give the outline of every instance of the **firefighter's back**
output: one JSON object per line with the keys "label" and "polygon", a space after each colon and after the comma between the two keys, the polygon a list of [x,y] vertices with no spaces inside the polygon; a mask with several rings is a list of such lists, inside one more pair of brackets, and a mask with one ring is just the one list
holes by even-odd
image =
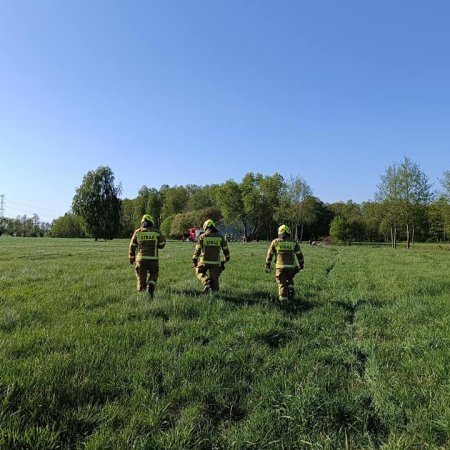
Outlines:
{"label": "firefighter's back", "polygon": [[296,267],[295,255],[295,251],[298,246],[297,242],[290,238],[276,238],[272,243],[276,253],[276,268],[292,268]]}
{"label": "firefighter's back", "polygon": [[147,228],[141,228],[137,229],[135,233],[138,246],[137,259],[140,260],[157,260],[159,256],[158,251],[158,244],[161,239],[161,232],[157,228],[153,227]]}
{"label": "firefighter's back", "polygon": [[199,242],[201,242],[202,249],[202,253],[201,258],[203,264],[209,264],[218,265],[220,261],[220,252],[223,245],[223,236],[217,231],[209,231],[209,230],[199,236]]}

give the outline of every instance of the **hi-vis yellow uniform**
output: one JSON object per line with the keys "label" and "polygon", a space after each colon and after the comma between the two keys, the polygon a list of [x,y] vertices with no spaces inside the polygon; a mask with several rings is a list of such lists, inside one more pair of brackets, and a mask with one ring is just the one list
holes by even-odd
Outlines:
{"label": "hi-vis yellow uniform", "polygon": [[[216,230],[209,230],[199,235],[192,260],[196,266],[196,275],[202,284],[205,291],[212,290],[219,291],[219,279],[221,268],[220,254],[222,249],[226,262],[230,260],[230,253],[225,238]],[[209,272],[209,278],[207,273],[207,272]]]}
{"label": "hi-vis yellow uniform", "polygon": [[135,262],[135,267],[137,282],[137,291],[144,291],[148,288],[149,293],[154,293],[159,272],[159,249],[165,248],[166,242],[164,235],[155,227],[145,228],[140,226],[134,233],[131,239],[129,249],[129,258],[130,262]]}
{"label": "hi-vis yellow uniform", "polygon": [[295,275],[304,265],[304,258],[299,245],[298,242],[290,238],[278,237],[271,242],[266,259],[266,265],[270,266],[273,256],[276,255],[275,274],[278,287],[279,300],[283,301],[294,296],[294,279]]}

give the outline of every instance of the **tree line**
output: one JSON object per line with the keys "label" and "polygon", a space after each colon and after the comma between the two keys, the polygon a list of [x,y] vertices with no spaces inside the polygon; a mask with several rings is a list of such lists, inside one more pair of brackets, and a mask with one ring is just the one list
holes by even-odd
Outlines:
{"label": "tree line", "polygon": [[47,222],[41,221],[37,214],[33,214],[31,217],[26,215],[17,216],[16,218],[0,218],[0,235],[6,235],[26,237],[41,237],[50,235],[51,224]]}
{"label": "tree line", "polygon": [[[299,176],[286,179],[280,174],[266,175],[248,172],[241,181],[229,180],[221,184],[174,186],[164,185],[159,189],[142,186],[134,199],[120,199],[122,185],[114,183],[114,174],[110,167],[104,166],[88,172],[74,195],[71,211],[55,220],[45,233],[55,237],[89,237],[106,239],[130,237],[144,213],[151,213],[163,233],[170,238],[182,239],[190,227],[199,227],[208,218],[214,219],[225,230],[246,241],[273,238],[280,222],[290,225],[294,237],[299,240],[312,240],[330,239],[335,242],[388,242],[395,248],[399,240],[405,240],[409,248],[414,241],[448,241],[450,234],[450,171],[444,172],[438,190],[434,190],[432,184],[416,163],[405,157],[401,162],[392,164],[381,176],[373,200],[358,204],[350,200],[346,202],[325,203],[313,195],[313,191],[305,179]],[[12,226],[5,227],[2,220],[0,232],[12,234]],[[32,235],[28,228],[24,232],[22,227],[20,232],[15,231],[15,235]]]}

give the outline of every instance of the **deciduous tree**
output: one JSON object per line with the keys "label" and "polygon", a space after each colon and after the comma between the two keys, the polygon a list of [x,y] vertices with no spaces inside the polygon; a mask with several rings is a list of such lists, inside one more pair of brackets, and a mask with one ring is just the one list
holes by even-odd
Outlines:
{"label": "deciduous tree", "polygon": [[381,178],[381,182],[378,187],[378,191],[376,195],[377,199],[383,203],[384,207],[384,214],[391,224],[391,233],[393,246],[396,247],[396,237],[398,224],[403,224],[406,229],[406,234],[407,246],[409,249],[414,238],[414,227],[418,218],[423,211],[423,207],[431,201],[432,197],[431,186],[427,176],[420,170],[419,166],[408,158],[404,157],[403,161],[399,164],[394,164],[387,169],[385,174]]}
{"label": "deciduous tree", "polygon": [[198,210],[206,208],[213,207],[217,206],[217,198],[218,185],[207,185],[202,187],[198,187],[189,194],[189,198],[187,204],[187,210]]}
{"label": "deciduous tree", "polygon": [[140,220],[143,215],[148,213],[152,215],[155,220],[156,225],[160,225],[163,202],[163,197],[162,192],[154,188],[149,188],[145,185],[140,188],[138,195],[134,201],[134,206],[133,222],[135,227],[138,223],[139,225]]}
{"label": "deciduous tree", "polygon": [[59,238],[82,238],[86,236],[83,227],[83,223],[81,217],[72,213],[66,213],[65,215],[54,220],[51,227],[51,236]]}
{"label": "deciduous tree", "polygon": [[397,235],[400,218],[400,210],[398,206],[401,196],[399,182],[398,168],[396,163],[395,163],[387,168],[385,174],[381,176],[381,181],[378,187],[375,197],[382,205],[382,229],[389,227],[392,248],[396,248],[397,244]]}
{"label": "deciduous tree", "polygon": [[315,206],[315,202],[312,197],[312,190],[306,181],[301,177],[291,177],[286,183],[282,191],[280,205],[275,215],[278,221],[283,222],[288,222],[293,230],[294,238],[301,241],[303,237],[304,226],[311,224],[315,221],[317,214]]}
{"label": "deciduous tree", "polygon": [[330,227],[330,235],[333,241],[338,242],[344,242],[349,243],[351,240],[351,235],[352,233],[351,229],[351,225],[347,219],[343,216],[339,215],[332,220]]}
{"label": "deciduous tree", "polygon": [[163,190],[162,218],[163,219],[169,216],[184,212],[187,210],[186,206],[189,199],[189,194],[186,188],[182,186],[176,186],[174,187],[168,187]]}
{"label": "deciduous tree", "polygon": [[445,171],[443,174],[443,178],[439,179],[441,185],[443,190],[442,194],[446,199],[449,203],[450,201],[450,171]]}
{"label": "deciduous tree", "polygon": [[88,234],[92,236],[97,240],[98,238],[111,239],[116,236],[120,228],[120,219],[121,201],[118,196],[121,194],[121,185],[115,186],[114,181],[114,175],[110,167],[104,166],[100,166],[94,171],[89,171],[83,178],[82,184],[76,191],[72,204],[72,209],[74,213],[82,217]]}
{"label": "deciduous tree", "polygon": [[233,180],[227,180],[224,184],[220,185],[217,190],[217,202],[225,222],[228,225],[243,226],[245,234],[247,234],[247,229],[248,219],[244,207],[241,186]]}

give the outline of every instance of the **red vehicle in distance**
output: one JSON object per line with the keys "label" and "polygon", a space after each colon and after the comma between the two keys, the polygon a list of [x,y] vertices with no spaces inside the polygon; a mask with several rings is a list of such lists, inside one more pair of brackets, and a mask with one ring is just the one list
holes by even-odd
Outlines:
{"label": "red vehicle in distance", "polygon": [[194,242],[198,241],[198,237],[202,232],[203,234],[204,230],[197,228],[193,227],[189,229],[188,234],[188,240]]}

